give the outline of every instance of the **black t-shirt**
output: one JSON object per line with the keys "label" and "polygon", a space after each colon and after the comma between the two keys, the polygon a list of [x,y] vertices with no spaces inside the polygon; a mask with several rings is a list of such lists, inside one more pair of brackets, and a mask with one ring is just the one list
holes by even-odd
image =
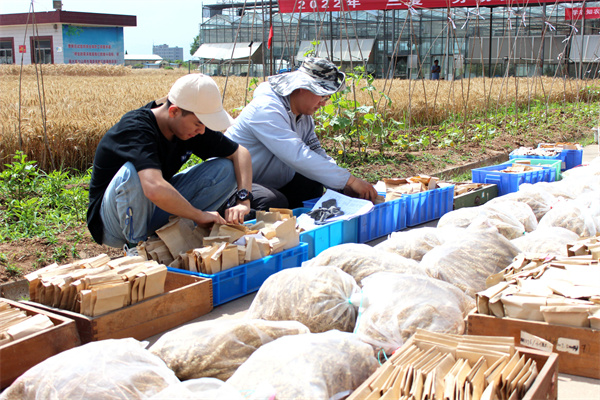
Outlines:
{"label": "black t-shirt", "polygon": [[95,242],[102,243],[103,225],[100,215],[100,209],[104,193],[110,182],[121,167],[128,161],[132,162],[137,171],[148,169],[158,169],[162,171],[163,178],[168,181],[178,172],[181,167],[189,158],[193,154],[204,160],[214,157],[228,157],[238,149],[238,144],[225,137],[222,133],[210,130],[206,127],[205,133],[184,141],[176,137],[171,141],[167,140],[161,132],[154,114],[151,110],[158,106],[154,101],[143,107],[126,113],[117,124],[110,128],[101,140],[95,154],[89,192],[89,203],[86,222]]}

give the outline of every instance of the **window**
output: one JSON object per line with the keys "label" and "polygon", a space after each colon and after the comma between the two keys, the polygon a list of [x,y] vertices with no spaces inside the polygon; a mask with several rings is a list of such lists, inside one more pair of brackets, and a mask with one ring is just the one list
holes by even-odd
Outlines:
{"label": "window", "polygon": [[0,64],[15,64],[14,53],[14,38],[0,38]]}
{"label": "window", "polygon": [[39,36],[37,37],[31,37],[32,63],[45,64],[53,64],[52,40],[52,36]]}

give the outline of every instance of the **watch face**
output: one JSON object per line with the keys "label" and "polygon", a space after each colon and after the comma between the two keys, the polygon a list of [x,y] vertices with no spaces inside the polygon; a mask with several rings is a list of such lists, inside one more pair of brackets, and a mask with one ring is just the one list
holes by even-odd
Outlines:
{"label": "watch face", "polygon": [[250,193],[246,189],[242,189],[237,192],[237,197],[240,201],[244,201],[248,199],[250,197]]}

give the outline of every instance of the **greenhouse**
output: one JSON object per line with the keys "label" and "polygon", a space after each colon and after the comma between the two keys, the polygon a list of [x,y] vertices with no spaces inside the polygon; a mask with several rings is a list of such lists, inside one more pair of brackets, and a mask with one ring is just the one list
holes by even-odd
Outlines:
{"label": "greenhouse", "polygon": [[[576,3],[551,3],[539,6],[482,7],[430,9],[420,8],[334,12],[280,13],[277,2],[225,3],[205,6],[205,15],[211,15],[200,24],[199,36],[201,47],[194,55],[200,59],[200,69],[212,75],[240,75],[263,76],[298,66],[307,55],[314,55],[331,59],[347,71],[360,65],[377,78],[428,78],[433,60],[439,60],[443,78],[448,80],[479,76],[563,76],[589,78],[597,77],[600,52],[600,2]],[[213,53],[216,46],[222,50],[216,58]],[[267,46],[271,35],[271,47]]]}

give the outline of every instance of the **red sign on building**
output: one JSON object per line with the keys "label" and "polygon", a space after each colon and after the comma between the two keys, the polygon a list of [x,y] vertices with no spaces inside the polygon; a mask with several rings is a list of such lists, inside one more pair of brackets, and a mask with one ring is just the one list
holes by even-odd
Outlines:
{"label": "red sign on building", "polygon": [[600,7],[586,7],[584,12],[582,8],[565,8],[565,20],[570,20],[593,19],[600,19]]}
{"label": "red sign on building", "polygon": [[[465,7],[488,6],[498,5],[499,6],[513,6],[529,4],[529,0],[420,0],[278,0],[280,13],[287,13],[341,11],[380,10],[407,9],[428,9],[454,7]],[[537,0],[535,4],[551,3],[555,3],[555,0]]]}
{"label": "red sign on building", "polygon": [[19,45],[19,53],[26,53],[26,45]]}

